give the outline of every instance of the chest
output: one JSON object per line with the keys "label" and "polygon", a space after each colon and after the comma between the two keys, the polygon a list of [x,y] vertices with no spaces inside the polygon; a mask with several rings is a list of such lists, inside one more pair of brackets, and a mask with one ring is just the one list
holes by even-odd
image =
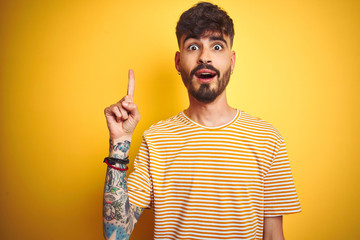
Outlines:
{"label": "chest", "polygon": [[243,189],[261,187],[263,183],[263,178],[271,163],[271,147],[266,140],[255,142],[238,134],[234,135],[204,132],[196,135],[196,137],[184,135],[167,136],[167,139],[161,144],[154,144],[149,146],[150,162],[150,170],[155,188],[163,189],[170,188],[178,190],[204,189],[209,187],[218,191],[231,191],[231,189],[238,189],[242,186]]}

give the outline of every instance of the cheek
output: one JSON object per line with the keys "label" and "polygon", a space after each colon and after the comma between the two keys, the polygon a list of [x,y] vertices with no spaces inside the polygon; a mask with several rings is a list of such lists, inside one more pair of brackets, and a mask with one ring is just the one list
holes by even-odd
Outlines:
{"label": "cheek", "polygon": [[196,58],[197,57],[196,54],[192,53],[194,54],[184,54],[181,59],[180,61],[180,65],[184,68],[182,69],[187,69],[187,70],[195,68],[196,66],[197,61]]}
{"label": "cheek", "polygon": [[231,59],[227,58],[222,59],[224,60],[218,62],[218,64],[219,70],[223,71],[227,71],[231,66]]}
{"label": "cheek", "polygon": [[190,73],[193,67],[192,68],[191,64],[188,63],[190,62],[183,62],[181,65],[182,69],[186,72]]}

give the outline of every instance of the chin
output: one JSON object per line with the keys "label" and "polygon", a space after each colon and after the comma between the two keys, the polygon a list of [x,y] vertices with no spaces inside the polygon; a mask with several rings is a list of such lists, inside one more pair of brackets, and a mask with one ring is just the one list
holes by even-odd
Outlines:
{"label": "chin", "polygon": [[196,90],[192,88],[189,89],[189,94],[193,97],[198,101],[202,103],[210,103],[216,100],[216,98],[222,93],[217,90],[219,89],[211,89],[211,88],[210,84],[206,83],[202,83],[199,88]]}

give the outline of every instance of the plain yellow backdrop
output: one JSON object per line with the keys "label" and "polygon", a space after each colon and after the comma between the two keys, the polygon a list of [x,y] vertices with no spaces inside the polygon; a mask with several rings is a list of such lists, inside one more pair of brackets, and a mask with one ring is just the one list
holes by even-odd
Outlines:
{"label": "plain yellow backdrop", "polygon": [[[197,2],[188,0],[116,1],[64,1],[14,0],[0,3],[0,98],[1,102],[0,137],[1,162],[0,169],[1,239],[50,239],[54,240],[75,239],[102,239],[102,196],[106,166],[101,162],[107,154],[108,136],[103,109],[118,100],[126,93],[128,68],[134,68],[136,77],[135,99],[143,117],[134,136],[130,155],[133,159],[139,147],[142,132],[153,123],[174,115],[188,106],[187,94],[174,67],[174,54],[177,49],[175,26],[181,13]],[[359,222],[359,165],[360,158],[359,141],[360,39],[360,2],[348,0],[278,0],[270,1],[220,0],[215,2],[229,12],[235,23],[234,49],[237,54],[236,67],[227,90],[231,105],[270,122],[279,129],[286,140],[296,186],[304,212],[284,217],[285,236],[290,240],[323,239],[360,239]],[[151,239],[153,225],[151,211],[146,210],[131,239]]]}

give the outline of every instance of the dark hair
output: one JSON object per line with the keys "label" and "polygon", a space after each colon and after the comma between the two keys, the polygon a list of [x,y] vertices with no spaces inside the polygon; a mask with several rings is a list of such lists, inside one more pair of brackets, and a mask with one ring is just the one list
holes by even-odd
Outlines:
{"label": "dark hair", "polygon": [[186,11],[181,15],[176,27],[176,34],[179,47],[182,35],[188,36],[201,37],[205,33],[209,31],[212,32],[218,32],[222,34],[228,35],[230,38],[230,46],[232,46],[234,34],[234,29],[232,20],[225,11],[218,7],[218,6],[208,2],[200,2],[194,6]]}

